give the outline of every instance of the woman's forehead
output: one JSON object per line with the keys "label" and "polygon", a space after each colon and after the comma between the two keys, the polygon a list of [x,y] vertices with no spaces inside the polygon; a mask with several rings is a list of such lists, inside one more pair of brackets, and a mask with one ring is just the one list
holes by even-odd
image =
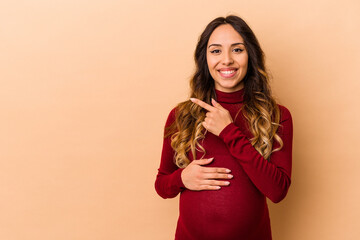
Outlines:
{"label": "woman's forehead", "polygon": [[212,44],[221,45],[232,45],[235,43],[244,43],[244,41],[240,34],[229,24],[223,24],[218,27],[214,30],[210,36],[208,43],[208,47]]}

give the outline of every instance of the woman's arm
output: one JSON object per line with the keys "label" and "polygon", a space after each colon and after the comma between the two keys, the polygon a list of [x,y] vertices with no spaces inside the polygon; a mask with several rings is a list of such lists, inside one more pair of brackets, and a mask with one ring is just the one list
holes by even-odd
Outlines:
{"label": "woman's arm", "polygon": [[[211,167],[203,166],[210,163],[213,159],[213,158],[208,159],[192,160],[186,168],[178,168],[174,162],[174,151],[171,146],[171,141],[170,137],[164,138],[160,165],[155,183],[155,189],[160,196],[164,198],[172,198],[176,196],[185,189],[196,191],[207,190],[218,190],[222,187],[228,186],[230,182],[225,181],[234,177],[230,173],[230,169],[218,167]],[[171,125],[171,123],[175,121],[175,108],[169,114],[165,127],[165,128]]]}
{"label": "woman's arm", "polygon": [[[272,153],[269,161],[263,158],[251,144],[243,132],[233,123],[231,123],[224,128],[218,136],[224,141],[233,157],[237,159],[249,177],[257,188],[268,198],[275,203],[280,202],[286,195],[291,182],[292,153],[293,127],[292,118],[289,110],[282,106],[280,106],[281,114],[281,127],[279,127],[278,133],[283,142],[283,148],[279,151]],[[279,143],[275,142],[272,148],[277,148]]]}
{"label": "woman's arm", "polygon": [[[176,166],[174,162],[174,151],[171,146],[171,141],[170,136],[163,139],[163,146],[162,150],[160,166],[158,170],[158,173],[156,177],[155,186],[156,192],[163,198],[172,198],[176,196],[185,189],[185,187],[181,179],[181,173],[183,169]],[[165,128],[171,125],[171,123],[175,121],[175,107],[170,113],[165,124]]]}

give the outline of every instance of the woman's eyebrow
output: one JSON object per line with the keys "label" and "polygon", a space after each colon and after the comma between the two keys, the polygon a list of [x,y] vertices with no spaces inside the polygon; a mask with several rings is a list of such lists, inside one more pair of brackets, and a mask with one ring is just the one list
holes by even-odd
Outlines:
{"label": "woman's eyebrow", "polygon": [[[220,44],[211,44],[211,46],[210,44],[208,48],[210,48],[212,46],[223,46]],[[230,45],[233,46],[241,44],[244,45],[244,43],[240,42],[238,43],[234,43]]]}

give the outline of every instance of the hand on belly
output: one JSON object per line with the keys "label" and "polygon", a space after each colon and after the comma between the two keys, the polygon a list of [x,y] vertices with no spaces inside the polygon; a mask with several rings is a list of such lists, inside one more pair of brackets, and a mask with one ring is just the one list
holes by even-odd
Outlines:
{"label": "hand on belly", "polygon": [[183,170],[181,174],[181,178],[184,184],[187,189],[195,191],[206,190],[219,190],[223,186],[229,186],[230,182],[229,181],[221,180],[219,179],[230,179],[234,176],[228,173],[232,172],[230,169],[217,167],[207,167],[201,166],[211,163],[214,158],[210,158],[208,159],[194,160]]}

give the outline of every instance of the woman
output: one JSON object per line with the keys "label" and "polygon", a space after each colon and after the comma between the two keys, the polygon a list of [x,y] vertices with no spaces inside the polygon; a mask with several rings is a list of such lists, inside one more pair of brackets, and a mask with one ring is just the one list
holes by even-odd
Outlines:
{"label": "woman", "polygon": [[155,184],[156,191],[162,198],[172,198],[180,194],[180,210],[175,239],[182,240],[238,240],[257,240],[272,239],[266,197],[276,203],[280,201],[286,196],[291,180],[292,148],[292,119],[289,111],[283,106],[277,104],[271,94],[264,62],[264,56],[257,39],[247,24],[239,17],[231,15],[225,18],[219,17],[209,23],[200,37],[195,52],[196,71],[190,82],[191,99],[179,104],[170,112],[166,124],[161,160]]}

